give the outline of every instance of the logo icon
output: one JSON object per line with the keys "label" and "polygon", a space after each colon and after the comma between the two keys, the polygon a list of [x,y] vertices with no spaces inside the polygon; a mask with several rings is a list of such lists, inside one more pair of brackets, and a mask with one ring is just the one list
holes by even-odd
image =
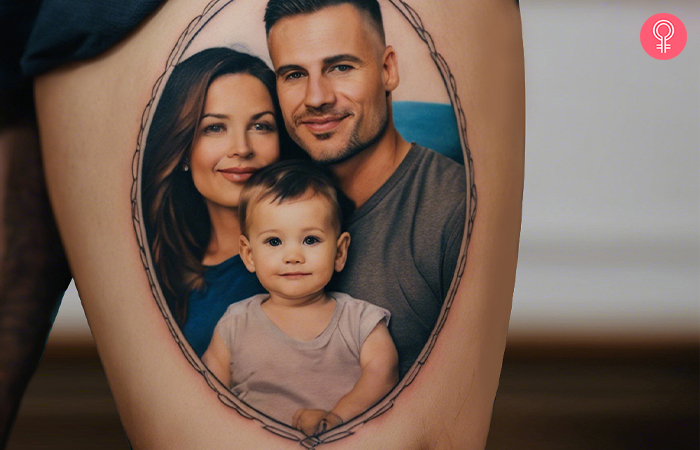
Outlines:
{"label": "logo icon", "polygon": [[640,38],[642,46],[647,53],[654,58],[662,60],[672,59],[682,52],[685,46],[687,39],[687,34],[686,29],[682,21],[674,15],[663,13],[650,17],[644,24],[641,29]]}

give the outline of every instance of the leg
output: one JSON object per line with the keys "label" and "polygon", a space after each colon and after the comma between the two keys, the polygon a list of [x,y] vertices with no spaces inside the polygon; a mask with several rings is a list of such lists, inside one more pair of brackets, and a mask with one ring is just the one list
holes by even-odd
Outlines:
{"label": "leg", "polygon": [[[12,109],[13,117],[3,114],[0,132],[0,216],[0,254],[2,258],[0,264],[0,369],[0,447],[4,447],[25,389],[39,362],[60,300],[71,278],[46,193],[36,128],[34,120],[30,89],[20,89],[5,97],[8,112]],[[17,118],[17,111],[27,111],[26,117]]]}
{"label": "leg", "polygon": [[[208,387],[205,378],[182,356],[155,302],[141,260],[131,211],[132,161],[144,110],[154,85],[180,33],[204,8],[206,1],[170,1],[121,44],[95,60],[69,66],[40,77],[36,83],[38,114],[49,192],[61,234],[93,334],[124,425],[134,448],[299,448],[299,444],[274,435],[225,406]],[[524,83],[521,32],[517,5],[511,1],[442,2],[439,9],[426,0],[410,1],[451,68],[464,108],[479,191],[479,211],[472,233],[468,260],[451,312],[430,358],[412,384],[403,391],[390,411],[357,429],[353,436],[332,444],[340,448],[402,448],[449,447],[483,448],[500,371],[512,295],[517,254],[522,192],[524,129]]]}

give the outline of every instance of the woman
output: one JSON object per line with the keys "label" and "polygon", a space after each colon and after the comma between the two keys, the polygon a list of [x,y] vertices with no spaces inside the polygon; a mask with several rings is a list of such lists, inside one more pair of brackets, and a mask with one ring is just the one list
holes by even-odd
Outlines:
{"label": "woman", "polygon": [[275,91],[275,75],[261,59],[226,48],[211,48],[196,54],[175,67],[163,91],[151,124],[144,155],[143,207],[151,253],[163,291],[171,311],[186,338],[199,357],[206,350],[217,321],[231,303],[264,292],[256,277],[245,269],[238,254],[240,229],[237,214],[238,198],[245,181],[257,170],[280,159],[280,148],[292,148],[283,126],[278,126],[279,108]]}

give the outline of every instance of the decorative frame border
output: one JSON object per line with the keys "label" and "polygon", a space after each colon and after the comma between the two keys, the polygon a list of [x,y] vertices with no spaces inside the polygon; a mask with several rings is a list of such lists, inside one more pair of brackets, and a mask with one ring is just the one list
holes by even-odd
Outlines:
{"label": "decorative frame border", "polygon": [[446,87],[458,122],[466,172],[466,180],[469,191],[467,199],[467,218],[460,255],[454,277],[436,324],[426,344],[409,371],[388,395],[374,406],[348,422],[325,433],[310,437],[261,413],[237,398],[217,380],[194,353],[177,326],[167,305],[154,272],[142,217],[143,213],[141,202],[141,175],[140,170],[148,129],[162,86],[193,40],[212,18],[235,0],[212,0],[206,5],[201,14],[195,17],[180,35],[168,58],[163,72],[156,81],[152,89],[152,95],[143,112],[135,151],[132,160],[132,183],[130,195],[133,224],[140,250],[141,260],[147,275],[153,296],[173,337],[190,365],[204,377],[210,388],[216,392],[220,401],[233,409],[243,417],[257,422],[265,429],[281,437],[299,442],[305,449],[314,449],[323,444],[333,442],[352,435],[357,428],[387,411],[392,407],[397,396],[412,383],[429,356],[445,323],[466,265],[467,250],[471,235],[476,212],[477,197],[472,156],[467,143],[466,119],[457,91],[456,82],[446,61],[437,50],[431,35],[424,27],[419,15],[404,0],[388,0],[411,25],[428,48]]}

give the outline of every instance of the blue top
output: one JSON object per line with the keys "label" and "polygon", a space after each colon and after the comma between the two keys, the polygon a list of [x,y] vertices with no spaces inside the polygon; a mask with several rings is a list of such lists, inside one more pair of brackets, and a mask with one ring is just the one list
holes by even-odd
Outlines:
{"label": "blue top", "polygon": [[204,275],[205,287],[201,290],[196,290],[191,292],[188,299],[186,321],[182,329],[183,334],[198,356],[201,357],[208,347],[216,325],[225,312],[229,305],[261,293],[266,293],[255,274],[248,271],[242,261],[239,254],[219,264],[207,267]]}
{"label": "blue top", "polygon": [[429,148],[450,158],[463,165],[463,158],[459,132],[455,113],[451,104],[433,103],[406,101],[393,102],[393,115],[395,127],[404,139],[410,142],[414,142],[421,146]]}

